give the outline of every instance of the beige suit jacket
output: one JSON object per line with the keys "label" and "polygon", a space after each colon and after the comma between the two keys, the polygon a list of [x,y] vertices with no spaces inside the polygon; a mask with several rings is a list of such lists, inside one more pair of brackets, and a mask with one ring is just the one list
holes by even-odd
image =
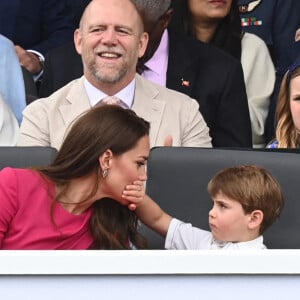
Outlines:
{"label": "beige suit jacket", "polygon": [[[150,146],[163,146],[166,136],[171,135],[173,138],[173,146],[211,147],[211,139],[209,135],[209,130],[202,116],[199,111],[199,107],[196,101],[181,93],[166,88],[153,83],[136,74],[136,87],[134,101],[132,109],[141,117],[150,122]],[[84,86],[84,76],[71,82],[48,97],[36,100],[26,107],[23,113],[23,119],[20,130],[19,146],[51,146],[59,149],[62,143],[68,127],[74,119],[91,107]]]}

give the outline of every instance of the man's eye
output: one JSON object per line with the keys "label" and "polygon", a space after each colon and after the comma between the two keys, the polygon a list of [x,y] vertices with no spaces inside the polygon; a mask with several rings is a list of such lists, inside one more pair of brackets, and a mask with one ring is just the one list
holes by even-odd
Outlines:
{"label": "man's eye", "polygon": [[104,31],[104,28],[98,27],[94,28],[89,31],[92,33],[99,33]]}
{"label": "man's eye", "polygon": [[117,30],[118,34],[123,35],[131,35],[131,34],[128,30],[121,28],[120,28]]}

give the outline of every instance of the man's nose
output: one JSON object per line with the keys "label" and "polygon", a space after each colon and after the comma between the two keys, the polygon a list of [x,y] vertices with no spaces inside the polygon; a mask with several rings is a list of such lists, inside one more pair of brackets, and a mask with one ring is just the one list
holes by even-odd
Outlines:
{"label": "man's nose", "polygon": [[107,45],[115,45],[117,42],[117,34],[113,28],[107,28],[107,30],[105,30],[102,34],[102,42]]}

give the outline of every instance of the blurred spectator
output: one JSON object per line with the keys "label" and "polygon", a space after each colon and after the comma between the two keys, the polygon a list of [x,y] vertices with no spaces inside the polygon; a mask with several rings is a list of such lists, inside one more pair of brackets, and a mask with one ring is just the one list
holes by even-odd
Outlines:
{"label": "blurred spectator", "polygon": [[186,1],[182,0],[174,0],[173,4],[175,12],[171,26],[179,32],[183,30],[188,35],[201,41],[215,46],[225,51],[240,61],[242,65],[243,69],[250,114],[252,130],[253,147],[265,147],[266,142],[264,137],[265,129],[265,124],[271,95],[273,91],[275,80],[275,70],[267,48],[263,40],[252,34],[242,32],[238,8],[236,0],[229,0],[215,4],[217,3],[204,0],[190,0]]}
{"label": "blurred spectator", "polygon": [[19,128],[17,120],[6,103],[4,99],[0,93],[0,146],[15,146],[18,140]]}
{"label": "blurred spectator", "polygon": [[265,41],[269,49],[276,71],[276,81],[273,95],[271,101],[266,126],[266,140],[268,141],[274,137],[275,120],[275,113],[277,97],[281,81],[288,68],[295,60],[300,51],[300,43],[295,43],[295,33],[298,28],[300,28],[300,0],[238,0],[240,11],[240,15],[242,19],[243,30],[256,34]]}
{"label": "blurred spectator", "polygon": [[74,30],[74,26],[72,22],[72,15],[66,8],[65,0],[0,0],[0,33],[7,37],[15,44],[17,52],[21,65],[33,74],[38,74],[42,71],[43,65],[44,55],[51,49],[72,40]]}
{"label": "blurred spectator", "polygon": [[291,66],[285,75],[282,81],[279,92],[276,113],[277,124],[276,133],[276,139],[271,142],[268,146],[268,148],[300,148],[300,56]]}
{"label": "blurred spectator", "polygon": [[21,68],[15,50],[14,46],[11,41],[4,37],[5,36],[0,35],[0,92],[3,96],[6,102],[10,109],[14,114],[20,124],[22,117],[22,111],[26,106],[25,95],[25,91],[23,77]]}

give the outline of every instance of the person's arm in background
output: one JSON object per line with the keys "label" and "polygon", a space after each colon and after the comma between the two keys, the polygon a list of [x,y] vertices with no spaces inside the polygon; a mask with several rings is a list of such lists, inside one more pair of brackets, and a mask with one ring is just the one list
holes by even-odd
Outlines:
{"label": "person's arm in background", "polygon": [[43,70],[43,62],[45,54],[51,49],[66,43],[72,41],[74,32],[73,15],[67,8],[64,1],[56,0],[39,0],[43,2],[40,6],[39,16],[36,16],[41,20],[39,36],[42,37],[39,41],[32,45],[27,50],[24,46],[16,44],[16,48],[21,65],[33,74],[38,75]]}
{"label": "person's arm in background", "polygon": [[228,72],[221,98],[217,113],[216,122],[213,126],[214,133],[213,144],[214,147],[243,147],[252,148],[252,140],[251,125],[248,102],[245,85],[242,67],[240,62],[237,61],[231,64],[231,68]]}
{"label": "person's arm in background", "polygon": [[13,43],[8,39],[1,35],[0,36],[0,92],[11,110],[17,119],[20,124],[22,120],[22,112],[26,106],[25,90],[23,77],[21,68],[14,47]]}
{"label": "person's arm in background", "polygon": [[242,50],[241,61],[244,73],[251,122],[252,132],[253,147],[265,147],[265,123],[267,118],[271,96],[273,92],[275,81],[275,69],[267,47],[264,41],[254,34],[245,33],[242,39]]}
{"label": "person's arm in background", "polygon": [[19,128],[18,123],[14,115],[0,94],[0,146],[15,146],[17,142],[19,133]]}

